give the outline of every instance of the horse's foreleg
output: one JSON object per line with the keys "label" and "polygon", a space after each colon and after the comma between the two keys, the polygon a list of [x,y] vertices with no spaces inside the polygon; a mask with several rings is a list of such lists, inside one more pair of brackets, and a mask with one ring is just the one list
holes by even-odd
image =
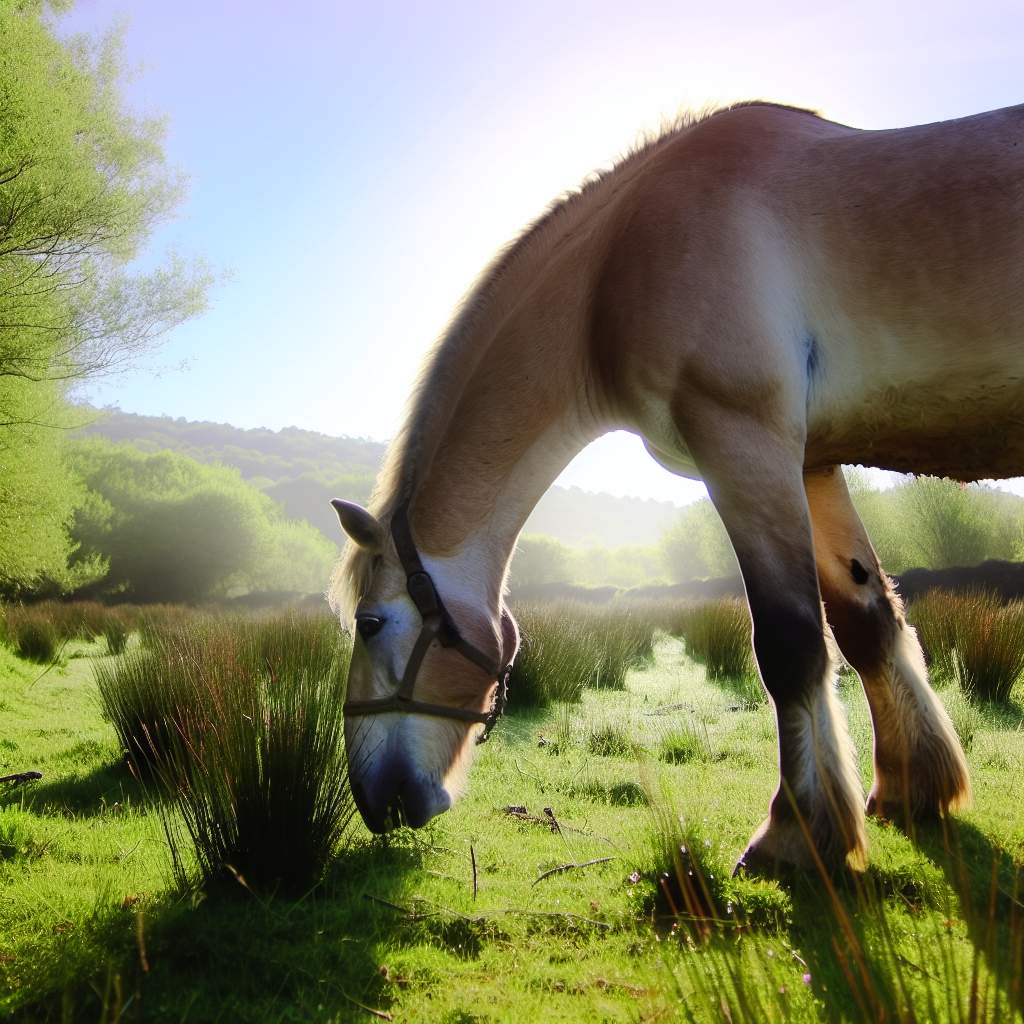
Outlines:
{"label": "horse's foreleg", "polygon": [[739,864],[747,869],[771,873],[783,862],[812,868],[820,861],[829,869],[842,865],[849,855],[856,862],[862,861],[865,847],[863,798],[843,709],[835,691],[835,668],[826,646],[807,502],[803,483],[801,445],[776,437],[743,417],[703,421],[691,447],[734,546],[741,569],[752,616],[754,648],[761,676],[775,708],[778,728],[780,784],[772,800],[768,818],[754,834]]}
{"label": "horse's foreleg", "polygon": [[968,774],[962,748],[943,706],[928,683],[926,669],[915,631],[904,619],[902,604],[882,570],[863,526],[853,506],[841,470],[834,469],[806,475],[805,484],[813,525],[817,568],[827,616],[841,651],[860,676],[870,705],[874,734],[874,783],[868,801],[868,812],[888,816],[919,816],[943,813],[964,803],[969,795]]}

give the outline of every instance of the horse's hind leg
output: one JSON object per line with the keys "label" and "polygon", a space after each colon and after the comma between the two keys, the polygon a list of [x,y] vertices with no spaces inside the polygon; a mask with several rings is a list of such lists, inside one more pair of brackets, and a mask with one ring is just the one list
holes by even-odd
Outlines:
{"label": "horse's hind leg", "polygon": [[752,426],[748,418],[721,420],[708,417],[686,437],[733,543],[743,576],[753,622],[753,639],[758,668],[775,708],[778,725],[780,784],[770,804],[769,817],[754,834],[739,864],[751,870],[772,872],[781,862],[814,868],[818,858],[830,869],[842,865],[849,854],[861,861],[864,852],[863,799],[843,710],[834,689],[835,667],[826,646],[808,509],[802,475],[802,446]]}
{"label": "horse's hind leg", "polygon": [[812,518],[818,575],[828,619],[841,651],[861,677],[871,710],[874,733],[874,783],[868,802],[869,814],[918,816],[942,813],[963,803],[969,795],[968,773],[962,749],[945,710],[930,686],[915,630],[904,620],[902,604],[882,570],[862,524],[854,508],[841,471],[835,468],[806,475],[805,484]]}

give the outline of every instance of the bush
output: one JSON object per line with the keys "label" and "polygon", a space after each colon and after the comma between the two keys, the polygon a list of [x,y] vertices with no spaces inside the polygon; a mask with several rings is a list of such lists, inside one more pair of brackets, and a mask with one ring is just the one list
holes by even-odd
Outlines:
{"label": "bush", "polygon": [[353,813],[342,743],[344,686],[351,645],[334,620],[324,616],[289,615],[260,618],[196,617],[187,628],[166,627],[151,633],[148,645],[96,668],[103,705],[132,761],[145,772],[166,800],[162,814],[178,879],[187,880],[192,849],[202,882],[209,885],[236,878],[253,889],[299,891],[317,879],[341,840]]}
{"label": "bush", "polygon": [[910,616],[936,675],[954,680],[967,697],[1006,703],[1024,668],[1024,605],[1018,602],[1003,607],[996,594],[981,591],[959,594],[932,590],[912,605]]}
{"label": "bush", "polygon": [[[738,599],[725,599],[696,606],[690,613],[682,627],[688,652],[695,658],[704,663],[709,679],[737,682],[749,682],[757,679],[752,649],[750,618],[746,603]],[[759,696],[758,700],[764,700],[763,692],[744,686],[744,697]]]}
{"label": "bush", "polygon": [[523,604],[514,609],[523,637],[522,647],[516,659],[509,685],[511,708],[545,707],[554,701],[578,701],[584,687],[624,689],[626,673],[653,656],[654,626],[629,608],[618,604],[598,608],[578,603],[560,602],[548,604]]}

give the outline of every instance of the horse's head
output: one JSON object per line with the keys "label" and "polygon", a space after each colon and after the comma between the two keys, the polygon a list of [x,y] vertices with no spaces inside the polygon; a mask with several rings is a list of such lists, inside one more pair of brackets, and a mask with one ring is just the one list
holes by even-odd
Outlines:
{"label": "horse's head", "polygon": [[347,611],[354,619],[354,645],[347,690],[345,735],[352,792],[366,825],[378,833],[403,823],[418,827],[448,808],[462,789],[474,740],[492,726],[499,678],[514,656],[519,641],[515,623],[506,610],[489,611],[480,580],[456,559],[422,556],[414,546],[403,508],[395,513],[389,531],[368,511],[353,503],[334,501],[334,506],[353,546],[342,572],[353,599]]}

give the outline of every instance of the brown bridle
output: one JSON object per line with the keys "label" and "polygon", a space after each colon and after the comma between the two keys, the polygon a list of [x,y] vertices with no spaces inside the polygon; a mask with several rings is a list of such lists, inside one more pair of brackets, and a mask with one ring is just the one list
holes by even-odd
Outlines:
{"label": "brown bridle", "polygon": [[[399,688],[393,696],[366,700],[347,700],[342,711],[348,717],[395,712],[421,714],[483,724],[485,729],[477,739],[477,744],[485,742],[506,706],[508,681],[512,668],[512,659],[503,665],[500,660],[496,663],[483,651],[463,638],[441,599],[431,578],[424,568],[413,540],[408,520],[408,506],[403,504],[393,514],[391,522],[392,536],[399,559],[407,578],[407,591],[422,619],[422,626],[404,671]],[[491,709],[487,713],[415,700],[414,687],[420,668],[429,648],[436,640],[443,647],[452,648],[487,673],[487,688],[494,680],[498,683]]]}

